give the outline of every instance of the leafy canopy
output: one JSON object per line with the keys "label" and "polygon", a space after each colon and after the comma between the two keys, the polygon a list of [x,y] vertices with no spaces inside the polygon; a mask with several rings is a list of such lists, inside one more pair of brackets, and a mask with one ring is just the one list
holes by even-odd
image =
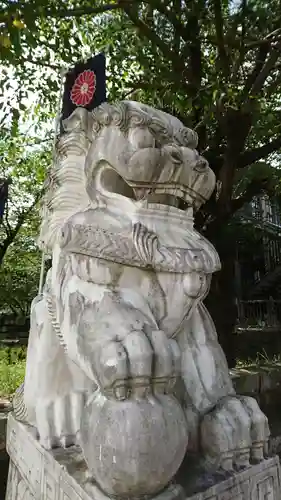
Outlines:
{"label": "leafy canopy", "polygon": [[[35,92],[40,102],[40,110],[55,113],[60,78],[58,72],[59,67],[72,65],[83,56],[104,49],[108,57],[109,91],[112,100],[128,97],[143,100],[178,116],[186,125],[195,127],[199,135],[199,148],[208,159],[217,176],[219,190],[198,218],[197,223],[214,234],[218,226],[228,221],[234,212],[263,190],[272,191],[276,186],[276,171],[271,167],[273,160],[278,167],[281,142],[280,126],[281,36],[281,6],[278,0],[267,2],[263,0],[163,0],[67,1],[47,0],[16,1],[0,0],[1,44],[3,63],[9,70],[1,76],[7,92],[11,84],[10,71],[16,84],[17,104],[27,98],[30,92]],[[7,112],[22,112],[20,105],[12,106],[7,101],[3,106]],[[261,176],[260,160],[268,160]],[[244,180],[237,191],[236,181],[242,177]]]}
{"label": "leafy canopy", "polygon": [[36,239],[39,229],[39,208],[37,204],[42,195],[43,181],[50,162],[50,147],[48,141],[44,142],[44,146],[34,145],[34,141],[18,132],[14,137],[10,134],[2,131],[0,138],[0,177],[11,177],[13,183],[9,188],[9,197],[3,220],[0,226],[0,281],[0,312],[12,312],[24,315],[28,314],[31,300],[37,293],[39,279],[41,255],[36,245]]}

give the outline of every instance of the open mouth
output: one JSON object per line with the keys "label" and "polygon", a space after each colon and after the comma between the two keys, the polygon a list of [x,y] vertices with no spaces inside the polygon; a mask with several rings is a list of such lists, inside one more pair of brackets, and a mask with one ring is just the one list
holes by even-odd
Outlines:
{"label": "open mouth", "polygon": [[151,185],[144,183],[135,183],[131,181],[127,181],[112,168],[105,168],[100,175],[100,183],[103,193],[110,197],[110,193],[120,195],[135,201],[145,201],[149,204],[155,204],[171,206],[180,210],[185,211],[190,207],[190,201],[189,204],[186,200],[187,191],[183,187],[178,185],[170,186],[163,184],[157,184]]}
{"label": "open mouth", "polygon": [[149,204],[159,204],[171,206],[179,209],[184,211],[188,209],[190,207],[189,206],[185,200],[173,194],[158,194],[156,192],[148,194],[148,195],[146,199]]}

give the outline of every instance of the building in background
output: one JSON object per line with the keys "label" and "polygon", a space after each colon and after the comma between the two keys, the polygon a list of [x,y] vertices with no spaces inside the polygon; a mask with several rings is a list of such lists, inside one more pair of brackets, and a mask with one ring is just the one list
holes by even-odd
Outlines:
{"label": "building in background", "polygon": [[281,333],[281,205],[278,198],[270,198],[264,195],[256,198],[239,213],[240,222],[248,230],[240,232],[244,235],[237,242],[235,268],[236,276],[236,291],[238,311],[237,328],[249,328],[278,329]]}

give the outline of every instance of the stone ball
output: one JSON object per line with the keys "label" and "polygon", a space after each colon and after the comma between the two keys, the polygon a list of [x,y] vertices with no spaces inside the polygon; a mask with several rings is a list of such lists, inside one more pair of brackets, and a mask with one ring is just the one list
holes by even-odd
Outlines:
{"label": "stone ball", "polygon": [[123,401],[118,401],[106,398],[98,390],[84,408],[81,426],[81,445],[88,466],[93,478],[104,492],[109,496],[130,497],[154,494],[163,490],[174,476],[181,464],[186,452],[188,437],[187,425],[184,413],[176,398],[170,395],[150,395],[144,399],[130,399]]}

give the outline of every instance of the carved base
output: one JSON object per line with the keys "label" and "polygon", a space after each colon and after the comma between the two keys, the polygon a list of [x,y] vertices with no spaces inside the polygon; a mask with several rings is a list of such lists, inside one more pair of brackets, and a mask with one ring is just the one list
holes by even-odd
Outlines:
{"label": "carved base", "polygon": [[[11,413],[8,420],[7,435],[7,449],[11,459],[6,496],[6,500],[108,500],[107,496],[102,493],[97,487],[87,480],[87,468],[79,447],[72,447],[66,450],[58,449],[50,453],[42,448],[36,439],[34,429],[16,421]],[[180,485],[171,485],[163,492],[153,499],[158,500],[275,500],[280,500],[281,496],[280,466],[278,457],[274,457],[239,473],[199,493],[189,495]],[[186,470],[186,477],[190,474]]]}

